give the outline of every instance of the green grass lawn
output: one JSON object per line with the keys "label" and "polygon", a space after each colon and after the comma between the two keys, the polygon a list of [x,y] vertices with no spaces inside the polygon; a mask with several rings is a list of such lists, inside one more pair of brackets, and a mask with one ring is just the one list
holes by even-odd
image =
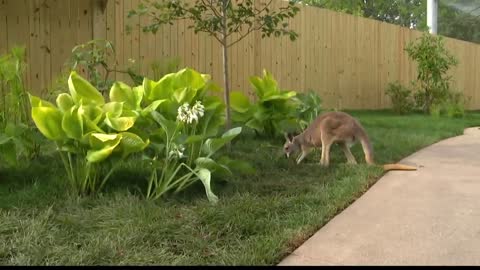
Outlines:
{"label": "green grass lawn", "polygon": [[[274,265],[296,248],[340,211],[345,208],[369,188],[383,173],[380,167],[366,167],[360,143],[353,147],[352,151],[360,164],[355,166],[345,164],[345,158],[338,147],[332,148],[331,168],[322,168],[318,165],[320,152],[315,152],[299,166],[287,161],[282,154],[283,141],[270,142],[245,136],[236,141],[232,146],[234,157],[250,161],[258,171],[253,175],[237,175],[227,181],[216,181],[212,188],[221,201],[216,205],[208,204],[201,184],[192,186],[188,191],[156,202],[145,201],[141,195],[145,187],[145,172],[134,164],[128,164],[111,179],[104,193],[95,197],[78,198],[67,195],[65,185],[66,180],[58,160],[46,157],[26,169],[0,171],[0,264],[29,265],[75,265],[110,264],[203,265],[207,264],[230,265]],[[433,118],[420,115],[396,116],[388,112],[352,112],[364,125],[372,140],[377,163],[395,162],[421,148],[447,137],[461,134],[465,127],[480,125],[480,113],[471,113],[462,119]]]}

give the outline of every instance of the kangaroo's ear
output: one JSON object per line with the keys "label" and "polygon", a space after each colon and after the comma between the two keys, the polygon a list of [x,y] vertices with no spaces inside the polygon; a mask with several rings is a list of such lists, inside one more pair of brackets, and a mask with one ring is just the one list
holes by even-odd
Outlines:
{"label": "kangaroo's ear", "polygon": [[298,134],[292,133],[288,133],[288,137],[290,142],[293,142],[294,137]]}
{"label": "kangaroo's ear", "polygon": [[284,133],[284,135],[285,139],[289,142],[291,142],[291,135],[288,133]]}

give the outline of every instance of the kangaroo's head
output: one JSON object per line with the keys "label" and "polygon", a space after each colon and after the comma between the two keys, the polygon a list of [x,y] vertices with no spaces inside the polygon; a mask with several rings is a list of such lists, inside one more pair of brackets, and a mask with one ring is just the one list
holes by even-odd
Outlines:
{"label": "kangaroo's head", "polygon": [[284,152],[287,158],[289,158],[290,154],[294,153],[300,150],[300,146],[296,141],[293,134],[289,134],[285,133],[286,142],[285,143],[283,147]]}

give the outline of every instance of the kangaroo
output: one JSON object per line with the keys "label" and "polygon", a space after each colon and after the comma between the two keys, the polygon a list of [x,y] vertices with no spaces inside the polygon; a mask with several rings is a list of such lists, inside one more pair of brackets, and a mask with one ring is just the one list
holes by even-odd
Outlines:
{"label": "kangaroo", "polygon": [[[343,112],[327,112],[320,115],[300,134],[296,136],[289,134],[285,134],[286,142],[284,145],[284,151],[288,159],[290,154],[301,150],[301,154],[297,159],[297,165],[315,148],[321,147],[321,157],[320,164],[325,167],[329,166],[330,152],[330,147],[335,143],[340,145],[347,159],[347,163],[352,164],[357,164],[356,160],[349,148],[354,145],[358,140],[361,143],[367,164],[375,165],[373,157],[373,150],[369,138],[361,124],[354,118],[348,114]],[[395,170],[416,170],[416,167],[399,164],[385,164],[383,167],[384,171]]]}

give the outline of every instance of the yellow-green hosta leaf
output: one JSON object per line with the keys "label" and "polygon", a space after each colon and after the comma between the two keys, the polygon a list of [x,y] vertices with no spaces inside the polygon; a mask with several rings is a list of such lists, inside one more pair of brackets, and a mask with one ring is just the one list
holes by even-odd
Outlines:
{"label": "yellow-green hosta leaf", "polygon": [[90,104],[103,105],[105,102],[103,97],[101,93],[93,86],[86,80],[80,76],[74,71],[72,71],[68,80],[68,84],[70,92],[74,102],[78,104],[81,99],[83,104]]}
{"label": "yellow-green hosta leaf", "polygon": [[82,138],[83,134],[83,120],[81,116],[78,112],[78,108],[72,108],[64,113],[62,121],[62,128],[68,137],[74,139],[79,140]]}
{"label": "yellow-green hosta leaf", "polygon": [[142,86],[143,86],[143,88],[144,94],[146,98],[151,100],[150,97],[153,90],[156,86],[159,83],[154,81],[153,81],[147,78],[144,78]]}
{"label": "yellow-green hosta leaf", "polygon": [[141,151],[147,147],[149,143],[149,140],[143,141],[142,138],[137,135],[133,133],[128,132],[124,132],[122,133],[121,134],[121,139],[120,146],[122,150],[123,154],[122,154],[124,158],[130,154],[133,153]]}
{"label": "yellow-green hosta leaf", "polygon": [[197,177],[200,179],[204,186],[208,200],[213,203],[215,203],[218,201],[218,197],[212,192],[211,187],[211,171],[205,168],[200,168],[196,173]]}
{"label": "yellow-green hosta leaf", "polygon": [[101,149],[109,145],[115,144],[117,140],[121,139],[121,135],[119,134],[115,134],[95,133],[91,133],[89,137],[90,146],[94,149],[96,150]]}
{"label": "yellow-green hosta leaf", "polygon": [[135,100],[135,108],[132,109],[139,110],[141,107],[141,103],[143,99],[144,93],[144,86],[138,86],[133,88],[133,92]]}
{"label": "yellow-green hosta leaf", "polygon": [[32,109],[34,107],[46,107],[55,108],[55,106],[51,103],[47,101],[43,100],[38,97],[34,96],[30,94],[29,93],[29,98]]}
{"label": "yellow-green hosta leaf", "polygon": [[109,114],[113,117],[119,117],[122,115],[123,109],[123,102],[108,102],[110,103],[106,103],[103,107],[103,110],[107,113],[111,113]]}
{"label": "yellow-green hosta leaf", "polygon": [[104,133],[104,132],[98,125],[100,122],[104,117],[104,113],[100,106],[92,105],[85,105],[81,104],[78,110],[79,115],[81,116],[84,121],[84,132],[87,133],[91,131],[100,132],[100,133]]}
{"label": "yellow-green hosta leaf", "polygon": [[94,134],[97,132],[95,131],[90,131],[86,133],[85,133],[80,140],[80,143],[84,145],[91,145],[91,142],[90,144],[92,134]]}
{"label": "yellow-green hosta leaf", "polygon": [[175,74],[175,78],[173,87],[174,90],[187,87],[197,90],[205,86],[206,82],[206,81],[203,75],[198,72],[192,69],[188,68],[184,68]]}
{"label": "yellow-green hosta leaf", "polygon": [[142,110],[141,114],[142,116],[146,116],[151,113],[151,112],[156,110],[160,104],[167,101],[168,100],[162,99],[164,100],[157,100],[153,102],[148,106]]}
{"label": "yellow-green hosta leaf", "polygon": [[65,138],[65,134],[62,128],[62,113],[57,108],[47,107],[33,107],[31,113],[32,118],[35,124],[41,133],[46,137],[51,140],[60,140]]}
{"label": "yellow-green hosta leaf", "polygon": [[133,109],[137,108],[136,107],[136,101],[134,93],[131,87],[126,84],[122,82],[116,82],[111,86],[109,97],[110,95],[110,100],[114,102],[122,102],[126,108]]}
{"label": "yellow-green hosta leaf", "polygon": [[241,113],[245,113],[250,109],[251,105],[249,100],[247,96],[243,93],[239,91],[232,91],[230,94],[231,108],[235,111]]}
{"label": "yellow-green hosta leaf", "polygon": [[115,148],[119,145],[122,136],[118,136],[114,141],[110,141],[106,146],[100,149],[96,150],[91,150],[87,151],[87,161],[91,163],[101,162],[102,161],[108,158],[112,153]]}
{"label": "yellow-green hosta leaf", "polygon": [[177,102],[178,104],[182,104],[186,102],[189,103],[190,103],[195,96],[197,92],[197,90],[189,87],[184,87],[186,88],[180,88],[175,90],[173,94],[173,96]]}
{"label": "yellow-green hosta leaf", "polygon": [[113,117],[110,113],[106,113],[105,124],[117,131],[125,131],[132,127],[134,125],[136,118],[134,117]]}
{"label": "yellow-green hosta leaf", "polygon": [[58,107],[62,112],[66,112],[69,110],[75,105],[72,98],[69,94],[65,93],[60,93],[62,94],[59,94],[56,100],[56,103]]}
{"label": "yellow-green hosta leaf", "polygon": [[155,100],[168,99],[171,97],[173,90],[173,83],[175,79],[175,73],[171,73],[173,74],[168,74],[163,77],[156,83],[153,83],[149,86],[152,87],[149,92],[147,98],[150,100]]}

